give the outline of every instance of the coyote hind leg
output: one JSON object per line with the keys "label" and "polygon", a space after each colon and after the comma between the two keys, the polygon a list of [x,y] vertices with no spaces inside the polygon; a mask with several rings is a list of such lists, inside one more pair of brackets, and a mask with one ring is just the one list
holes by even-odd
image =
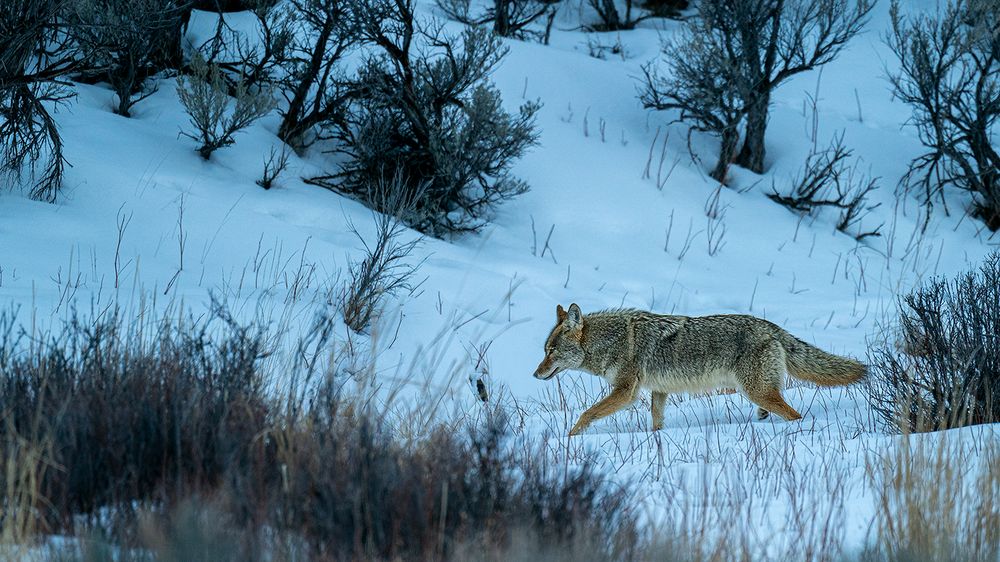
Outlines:
{"label": "coyote hind leg", "polygon": [[[758,415],[759,419],[763,419],[767,417],[767,412],[772,412],[777,414],[789,421],[793,421],[802,419],[801,415],[785,401],[779,389],[773,388],[768,390],[758,391],[750,391],[748,388],[747,397],[759,406]],[[761,417],[761,413],[766,414]]]}
{"label": "coyote hind leg", "polygon": [[744,378],[740,381],[747,397],[759,407],[757,414],[758,419],[766,419],[771,411],[789,421],[799,420],[803,417],[783,399],[781,392],[783,383],[785,367],[785,353],[776,340],[771,340],[758,349],[758,353],[753,355],[756,361],[752,360],[745,364]]}

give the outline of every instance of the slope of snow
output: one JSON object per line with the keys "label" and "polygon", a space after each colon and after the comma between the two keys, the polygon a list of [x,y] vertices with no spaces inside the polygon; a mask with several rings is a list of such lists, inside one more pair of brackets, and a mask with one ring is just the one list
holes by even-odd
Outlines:
{"label": "slope of snow", "polygon": [[[627,57],[598,60],[587,55],[587,33],[556,30],[551,46],[507,40],[510,51],[494,77],[510,108],[535,98],[545,103],[538,115],[541,142],[513,168],[533,189],[503,207],[483,232],[450,241],[424,239],[416,253],[418,289],[393,299],[370,347],[378,356],[379,372],[398,378],[419,397],[430,388],[469,412],[478,407],[468,378],[476,373],[475,350],[488,345],[486,382],[493,397],[518,408],[523,431],[544,436],[555,455],[592,455],[619,478],[640,480],[650,491],[643,504],[654,521],[698,499],[704,482],[726,477],[726,502],[745,494],[756,499],[739,507],[767,522],[754,540],[779,552],[783,543],[765,544],[792,519],[789,486],[769,476],[771,468],[790,465],[803,475],[836,467],[846,474],[847,503],[836,507],[848,545],[864,543],[875,508],[861,482],[868,457],[896,438],[881,435],[859,389],[820,390],[799,384],[788,390],[788,401],[806,416],[801,423],[751,421],[754,408],[741,396],[672,397],[664,431],[649,433],[648,397],[570,441],[564,435],[579,413],[603,393],[603,382],[582,373],[564,373],[556,383],[532,379],[557,304],[579,303],[585,312],[622,305],[678,314],[751,313],[775,321],[796,335],[830,351],[865,358],[868,340],[880,338],[899,295],[926,278],[973,268],[998,241],[962,214],[962,197],[950,197],[951,217],[937,209],[923,234],[915,198],[896,205],[894,185],[920,147],[913,130],[904,126],[909,109],[891,99],[883,73],[893,62],[880,37],[888,22],[888,3],[879,3],[866,32],[821,72],[800,75],[777,91],[768,131],[768,171],[762,177],[734,167],[732,185],[721,188],[707,176],[718,143],[697,134],[690,141],[701,162],[688,156],[687,131],[668,114],[642,110],[636,94],[641,65],[658,56],[659,37],[679,24],[662,21],[631,32],[598,36],[601,42],[622,41]],[[158,93],[137,105],[130,120],[111,113],[112,92],[101,86],[76,85],[77,98],[57,111],[70,163],[58,204],[32,202],[19,193],[0,191],[0,303],[18,305],[40,325],[60,323],[74,306],[99,309],[114,301],[140,306],[206,308],[212,295],[226,299],[243,317],[264,317],[296,334],[309,330],[314,313],[328,304],[350,261],[359,259],[361,244],[350,228],[371,236],[371,214],[357,202],[303,183],[300,178],[321,169],[324,155],[292,156],[289,170],[269,192],[255,185],[269,148],[279,146],[275,114],[237,135],[237,143],[204,161],[196,154],[194,141],[177,135],[188,124],[171,80],[162,80]],[[870,174],[883,178],[868,225],[883,225],[883,236],[859,242],[835,230],[835,215],[801,218],[766,198],[767,191],[789,185],[811,147],[809,97],[818,92],[818,145],[840,132]],[[706,206],[717,190],[722,216],[715,221],[706,216]],[[995,428],[979,428],[979,438],[995,439]],[[971,430],[955,438],[972,443]],[[651,178],[642,177],[651,157]],[[668,177],[658,190],[656,176]]]}

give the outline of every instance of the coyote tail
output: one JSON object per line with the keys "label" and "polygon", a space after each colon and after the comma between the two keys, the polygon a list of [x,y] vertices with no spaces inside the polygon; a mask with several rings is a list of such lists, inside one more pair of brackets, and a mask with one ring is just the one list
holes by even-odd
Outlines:
{"label": "coyote tail", "polygon": [[796,378],[814,383],[820,386],[837,386],[846,385],[859,381],[867,375],[867,366],[853,359],[843,357],[826,352],[799,339],[786,332],[782,329],[778,339],[786,354],[786,367],[789,374]]}

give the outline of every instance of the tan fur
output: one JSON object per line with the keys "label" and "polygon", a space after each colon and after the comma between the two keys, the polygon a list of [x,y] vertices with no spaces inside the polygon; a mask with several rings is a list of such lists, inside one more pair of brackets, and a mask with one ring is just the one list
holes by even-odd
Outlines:
{"label": "tan fur", "polygon": [[566,310],[557,306],[557,323],[545,342],[545,357],[536,369],[535,378],[548,379],[567,369],[582,370],[605,378],[612,386],[611,393],[584,412],[569,434],[574,435],[583,431],[594,421],[612,414],[632,403],[636,399],[640,386],[653,391],[651,411],[654,430],[662,428],[666,394],[673,392],[707,392],[719,389],[737,389],[758,406],[758,416],[763,419],[771,411],[790,421],[803,417],[781,396],[785,371],[795,377],[824,386],[851,384],[865,377],[866,367],[855,360],[830,354],[800,340],[771,322],[748,315],[725,315],[694,317],[662,315],[636,310],[611,310],[584,315],[574,303]]}
{"label": "tan fur", "polygon": [[654,431],[662,429],[663,425],[664,410],[667,394],[662,392],[653,391],[651,395],[651,412]]}

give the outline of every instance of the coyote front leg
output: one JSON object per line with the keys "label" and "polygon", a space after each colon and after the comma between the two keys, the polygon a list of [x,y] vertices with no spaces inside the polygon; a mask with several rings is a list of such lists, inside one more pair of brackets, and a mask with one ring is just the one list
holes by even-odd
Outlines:
{"label": "coyote front leg", "polygon": [[631,404],[635,399],[638,387],[638,376],[619,377],[616,381],[611,393],[586,410],[581,416],[570,432],[570,436],[577,435],[585,430],[593,421],[610,415]]}

